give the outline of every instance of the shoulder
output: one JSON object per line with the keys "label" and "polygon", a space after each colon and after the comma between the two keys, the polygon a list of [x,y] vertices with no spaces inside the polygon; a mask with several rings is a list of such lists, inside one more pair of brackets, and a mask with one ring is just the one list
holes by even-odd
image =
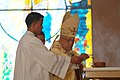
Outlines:
{"label": "shoulder", "polygon": [[26,45],[26,46],[30,46],[32,44],[40,44],[38,45],[42,44],[41,40],[40,40],[33,35],[29,34],[30,33],[25,33],[21,39],[20,38],[19,44]]}
{"label": "shoulder", "polygon": [[56,41],[52,44],[52,48],[62,47],[61,46],[61,44],[57,41]]}

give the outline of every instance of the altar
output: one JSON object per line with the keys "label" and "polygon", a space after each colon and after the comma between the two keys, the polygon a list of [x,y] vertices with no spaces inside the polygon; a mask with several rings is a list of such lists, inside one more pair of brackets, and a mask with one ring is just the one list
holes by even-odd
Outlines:
{"label": "altar", "polygon": [[86,68],[82,69],[84,70],[84,78],[87,79],[107,79],[112,80],[110,79],[115,80],[120,80],[120,67],[99,67],[95,68]]}

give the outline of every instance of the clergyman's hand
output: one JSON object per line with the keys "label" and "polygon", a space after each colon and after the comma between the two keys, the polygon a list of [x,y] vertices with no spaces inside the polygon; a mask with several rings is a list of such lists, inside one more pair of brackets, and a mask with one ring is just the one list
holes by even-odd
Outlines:
{"label": "clergyman's hand", "polygon": [[89,55],[87,54],[80,54],[82,55],[78,56],[80,62],[83,62],[81,61],[85,60],[89,58]]}
{"label": "clergyman's hand", "polygon": [[76,56],[72,56],[71,59],[71,63],[75,64],[79,63],[79,58]]}

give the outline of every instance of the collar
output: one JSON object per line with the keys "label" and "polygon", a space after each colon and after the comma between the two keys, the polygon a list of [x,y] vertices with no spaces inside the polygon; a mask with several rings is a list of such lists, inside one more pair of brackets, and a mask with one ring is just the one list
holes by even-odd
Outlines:
{"label": "collar", "polygon": [[30,35],[35,36],[35,34],[33,32],[29,31],[25,32]]}

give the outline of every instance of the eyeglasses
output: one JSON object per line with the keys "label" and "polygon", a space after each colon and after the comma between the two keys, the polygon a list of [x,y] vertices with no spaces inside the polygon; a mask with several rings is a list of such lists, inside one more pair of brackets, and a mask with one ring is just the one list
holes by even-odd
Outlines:
{"label": "eyeglasses", "polygon": [[74,38],[70,38],[68,39],[62,36],[60,37],[62,38],[69,42],[74,42]]}

